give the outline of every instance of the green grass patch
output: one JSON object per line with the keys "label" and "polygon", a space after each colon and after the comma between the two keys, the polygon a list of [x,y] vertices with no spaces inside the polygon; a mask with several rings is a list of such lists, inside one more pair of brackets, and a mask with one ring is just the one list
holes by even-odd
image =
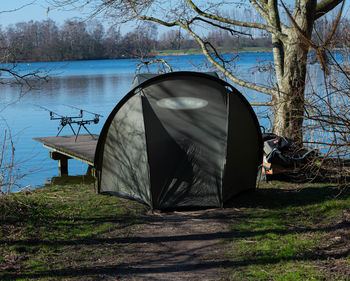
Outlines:
{"label": "green grass patch", "polygon": [[[115,272],[120,265],[127,266],[130,261],[127,257],[139,254],[132,243],[132,232],[146,225],[145,214],[148,210],[145,206],[130,200],[95,194],[94,185],[61,183],[21,194],[12,194],[0,199],[0,244],[0,280],[95,280],[102,279]],[[219,244],[224,253],[224,260],[222,264],[218,263],[217,268],[225,267],[227,275],[223,280],[350,280],[350,189],[324,184],[306,184],[298,185],[282,182],[275,182],[267,184],[262,184],[258,190],[237,196],[231,203],[230,216],[223,216],[225,222],[229,223],[230,233]],[[222,252],[217,251],[218,260],[222,258]]]}
{"label": "green grass patch", "polygon": [[158,54],[156,55],[185,55],[196,54],[200,54],[202,53],[201,49],[197,48],[192,48],[188,49],[180,49],[176,50],[172,49],[166,50],[154,51]]}
{"label": "green grass patch", "polygon": [[116,263],[121,262],[123,257],[120,252],[120,248],[123,243],[123,239],[134,229],[142,226],[143,222],[142,217],[146,211],[145,206],[132,201],[120,199],[116,197],[99,195],[95,194],[94,185],[72,184],[40,188],[34,191],[20,194],[12,194],[0,199],[1,233],[0,262],[0,280],[25,280],[40,279],[44,280],[61,279],[57,276],[62,275],[63,280],[73,278],[74,267],[93,264],[97,259],[106,260],[116,259]]}
{"label": "green grass patch", "polygon": [[272,50],[271,48],[263,47],[244,47],[239,49],[235,50],[238,52],[271,52]]}
{"label": "green grass patch", "polygon": [[[260,47],[246,47],[235,49],[223,47],[218,47],[217,50],[220,53],[229,53],[250,52],[271,52],[272,48]],[[191,49],[187,49],[171,50],[173,49],[165,50],[155,51],[156,54],[161,56],[162,55],[186,55],[197,54],[201,54],[203,53],[201,49],[197,48],[189,48]]]}
{"label": "green grass patch", "polygon": [[226,249],[226,258],[235,265],[228,269],[231,280],[349,280],[350,267],[343,264],[349,264],[350,256],[350,233],[349,229],[350,207],[350,189],[340,189],[335,186],[320,184],[309,184],[299,186],[277,182],[272,184],[264,184],[260,189],[253,193],[248,193],[234,200],[233,206],[239,207],[237,218],[232,221],[231,226],[233,238],[224,241]]}

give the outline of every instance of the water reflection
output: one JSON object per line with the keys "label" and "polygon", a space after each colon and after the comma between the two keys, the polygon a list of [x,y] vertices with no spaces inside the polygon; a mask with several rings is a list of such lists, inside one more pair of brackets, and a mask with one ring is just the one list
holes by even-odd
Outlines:
{"label": "water reflection", "polygon": [[[89,111],[98,113],[104,116],[97,125],[92,124],[87,128],[93,133],[98,134],[110,112],[116,104],[129,90],[134,76],[132,72],[128,74],[112,75],[95,75],[64,77],[56,77],[52,78],[47,82],[41,81],[36,90],[27,93],[17,102],[5,108],[5,106],[18,100],[21,94],[21,89],[17,86],[0,85],[0,97],[2,110],[1,115],[6,121],[2,122],[1,127],[5,128],[7,123],[13,135],[15,142],[17,164],[20,173],[30,174],[18,183],[22,185],[27,185],[36,186],[45,184],[45,179],[54,177],[58,175],[58,167],[56,161],[50,159],[48,154],[50,150],[42,148],[42,145],[32,140],[33,137],[53,136],[57,134],[58,121],[50,120],[48,112],[38,106],[44,107],[65,116],[76,115],[79,111],[69,107],[67,105],[75,106]],[[85,174],[87,167],[86,165],[76,160],[69,160],[69,175]],[[62,131],[61,135],[68,134],[72,134],[71,130],[67,127]]]}

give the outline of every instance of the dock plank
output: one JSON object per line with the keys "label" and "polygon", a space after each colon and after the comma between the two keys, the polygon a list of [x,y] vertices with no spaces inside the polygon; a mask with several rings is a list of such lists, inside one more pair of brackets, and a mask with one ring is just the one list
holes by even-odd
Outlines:
{"label": "dock plank", "polygon": [[40,137],[34,138],[34,140],[42,143],[46,147],[52,150],[52,151],[56,151],[70,157],[89,164],[89,165],[93,166],[96,147],[97,145],[98,135],[92,135],[95,137],[93,138],[88,134],[83,134],[78,136],[77,140],[75,141],[76,136],[74,135],[61,136],[47,137]]}

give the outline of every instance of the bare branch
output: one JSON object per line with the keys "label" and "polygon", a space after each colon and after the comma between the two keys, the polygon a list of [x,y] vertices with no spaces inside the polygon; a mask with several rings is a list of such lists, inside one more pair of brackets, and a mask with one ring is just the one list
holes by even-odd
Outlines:
{"label": "bare branch", "polygon": [[335,21],[333,22],[329,35],[328,34],[326,41],[325,39],[324,45],[326,46],[330,43],[331,39],[332,39],[340,20],[344,6],[345,2],[345,0],[343,0],[342,3],[341,7],[339,11]]}
{"label": "bare branch", "polygon": [[271,102],[251,102],[249,103],[253,106],[271,106],[272,105]]}
{"label": "bare branch", "polygon": [[146,60],[141,60],[141,62],[138,66],[136,70],[136,72],[140,71],[142,67],[144,67],[153,64],[160,64],[164,65],[168,68],[169,72],[173,72],[173,70],[171,66],[170,66],[166,60],[162,59],[155,59],[150,61]]}
{"label": "bare branch", "polygon": [[318,46],[315,44],[308,38],[306,36],[299,26],[295,21],[292,15],[291,15],[289,11],[283,2],[282,0],[281,3],[285,11],[293,26],[296,30],[300,38],[303,42],[305,45],[309,46],[315,50],[317,50]]}
{"label": "bare branch", "polygon": [[227,31],[230,32],[231,35],[238,34],[250,37],[252,40],[252,35],[248,33],[238,31],[231,28],[220,25],[208,20],[204,19],[200,17],[196,17],[189,21],[189,24],[197,20],[202,21],[211,25]]}
{"label": "bare branch", "polygon": [[263,7],[267,4],[267,0],[257,0],[263,8],[265,8]]}
{"label": "bare branch", "polygon": [[196,33],[192,31],[188,25],[181,24],[181,25],[199,44],[204,54],[210,63],[220,71],[224,73],[224,75],[228,77],[231,81],[240,85],[268,95],[272,95],[273,93],[277,93],[275,89],[260,86],[250,82],[245,81],[236,77],[230,72],[222,65],[215,60],[210,54],[209,50],[207,46],[209,46],[208,42],[204,42]]}
{"label": "bare branch", "polygon": [[249,0],[249,1],[252,5],[266,21],[266,22],[270,24],[270,21],[268,13],[266,11],[267,6],[267,2],[262,4],[260,4],[255,0]]}
{"label": "bare branch", "polygon": [[32,2],[25,4],[17,8],[15,8],[13,9],[0,11],[0,14],[7,13],[9,13],[17,11],[22,9],[35,3],[38,0],[33,0]]}
{"label": "bare branch", "polygon": [[143,20],[152,21],[168,27],[172,27],[180,24],[179,23],[178,21],[171,22],[167,22],[162,20],[158,18],[147,16],[143,16],[139,15],[139,14],[134,7],[131,7],[132,10],[136,16],[139,20]]}
{"label": "bare branch", "polygon": [[324,15],[328,12],[332,10],[334,8],[340,3],[344,0],[322,0],[321,2],[317,3],[316,10],[316,12],[314,18],[316,20]]}
{"label": "bare branch", "polygon": [[193,10],[201,16],[207,18],[225,23],[243,27],[254,28],[265,30],[281,38],[287,37],[286,36],[286,35],[281,33],[280,31],[270,26],[259,23],[244,22],[235,20],[228,19],[218,15],[209,14],[204,12],[195,5],[192,0],[186,0]]}
{"label": "bare branch", "polygon": [[284,4],[282,0],[281,3],[286,12],[287,15],[291,21],[291,22],[298,34],[298,35],[304,44],[309,47],[315,50],[316,54],[316,56],[326,76],[329,72],[328,67],[327,61],[328,63],[328,58],[326,52],[326,48],[333,36],[340,20],[345,1],[344,0],[340,10],[339,11],[336,19],[332,26],[330,33],[324,43],[320,46],[317,45],[310,40],[312,39],[307,38],[303,31],[301,29],[295,21],[294,19]]}
{"label": "bare branch", "polygon": [[[284,75],[284,62],[285,58],[284,47],[283,41],[278,37],[273,34],[272,35],[272,40],[273,52],[275,69],[277,81],[279,83],[281,83]],[[269,15],[269,23],[275,28],[280,31],[282,30],[278,7],[277,2],[277,0],[268,0],[267,5],[268,5]]]}
{"label": "bare branch", "polygon": [[[133,11],[138,19],[156,22],[163,25],[168,26],[179,26],[185,29],[199,44],[204,54],[210,63],[215,67],[222,72],[232,81],[240,85],[254,90],[268,95],[272,95],[275,91],[277,93],[275,89],[260,86],[250,82],[245,81],[236,77],[230,72],[222,65],[216,61],[210,54],[209,50],[207,46],[209,46],[214,49],[212,45],[207,42],[205,42],[195,33],[192,30],[189,26],[190,22],[184,23],[177,21],[169,23],[154,17],[144,16],[139,15],[133,7]],[[220,57],[216,51],[216,57],[220,59]]]}
{"label": "bare branch", "polygon": [[13,79],[19,84],[27,86],[30,90],[31,88],[32,90],[33,86],[31,83],[32,79],[41,79],[47,81],[47,76],[45,75],[41,75],[42,73],[38,70],[24,74],[21,74],[15,70],[14,71],[15,66],[11,67],[13,68],[0,68],[0,73],[4,72],[8,73],[11,77]]}

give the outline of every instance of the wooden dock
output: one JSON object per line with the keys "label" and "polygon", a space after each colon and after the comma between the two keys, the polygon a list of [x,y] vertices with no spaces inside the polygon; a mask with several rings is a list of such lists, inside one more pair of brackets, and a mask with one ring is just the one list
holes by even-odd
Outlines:
{"label": "wooden dock", "polygon": [[94,159],[96,147],[99,135],[93,135],[93,137],[88,134],[81,134],[76,139],[75,135],[62,136],[48,137],[42,137],[34,138],[34,140],[43,143],[44,147],[50,149],[50,157],[54,160],[59,160],[59,175],[68,175],[68,159],[76,159],[83,162],[87,163],[89,167],[93,167],[94,163]]}

